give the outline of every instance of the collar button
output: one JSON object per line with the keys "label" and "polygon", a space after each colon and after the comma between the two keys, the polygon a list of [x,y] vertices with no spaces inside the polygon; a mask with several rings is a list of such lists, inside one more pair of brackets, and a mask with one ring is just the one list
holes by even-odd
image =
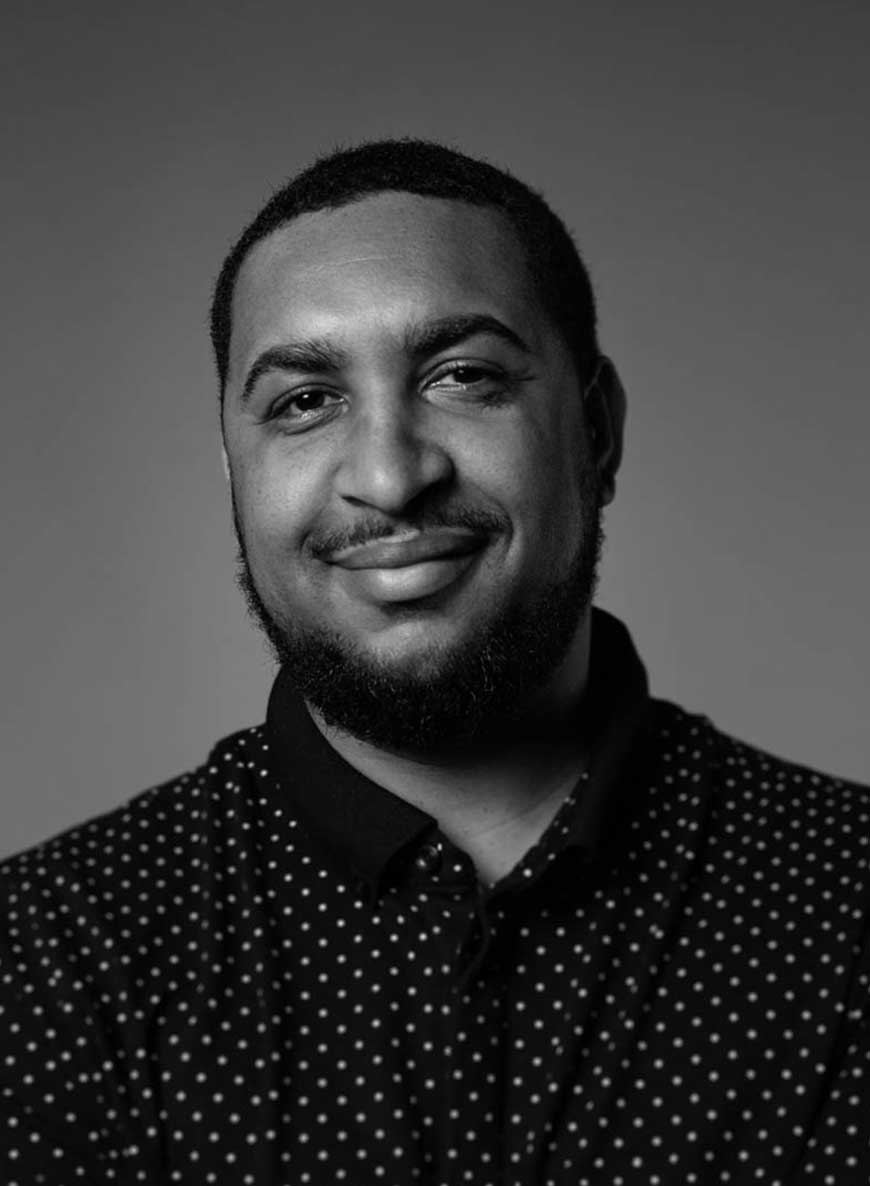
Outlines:
{"label": "collar button", "polygon": [[442,852],[441,845],[436,843],[428,843],[421,848],[414,861],[414,865],[417,871],[426,875],[432,875],[439,871],[442,861]]}

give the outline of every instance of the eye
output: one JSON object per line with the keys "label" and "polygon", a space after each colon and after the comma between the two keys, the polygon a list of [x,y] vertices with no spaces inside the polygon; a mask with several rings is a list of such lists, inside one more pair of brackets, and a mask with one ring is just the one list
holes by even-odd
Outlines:
{"label": "eye", "polygon": [[285,426],[302,428],[329,417],[342,402],[341,396],[324,388],[308,388],[302,390],[285,394],[276,401],[269,411],[267,419]]}
{"label": "eye", "polygon": [[475,386],[483,382],[492,381],[496,378],[494,373],[483,366],[469,363],[458,363],[449,366],[437,374],[434,380],[435,385],[468,387]]}
{"label": "eye", "polygon": [[487,404],[496,403],[505,393],[506,377],[498,368],[474,362],[457,361],[445,365],[434,373],[428,384],[429,389]]}

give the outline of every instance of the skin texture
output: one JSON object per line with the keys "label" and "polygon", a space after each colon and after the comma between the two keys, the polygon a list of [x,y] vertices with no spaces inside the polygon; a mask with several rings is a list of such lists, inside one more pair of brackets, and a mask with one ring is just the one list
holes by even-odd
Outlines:
{"label": "skin texture", "polygon": [[[433,680],[450,657],[469,647],[496,615],[540,603],[542,592],[567,578],[591,531],[590,490],[602,504],[611,501],[621,445],[623,392],[606,362],[584,396],[570,354],[540,304],[511,228],[490,208],[387,192],[338,209],[303,215],[251,249],[238,278],[223,419],[224,440],[237,524],[251,578],[266,613],[287,631],[324,631],[382,669]],[[535,730],[512,729],[516,744],[466,745],[462,752],[396,754],[319,720],[331,743],[368,775],[437,815],[467,847],[473,806],[503,835],[507,818],[537,819],[535,805],[560,797],[582,757],[576,742],[558,742],[558,723],[582,693],[588,661],[588,607],[580,605],[570,639],[525,708]],[[485,317],[505,331],[459,324],[456,319]],[[431,557],[412,551],[422,537],[435,541]],[[283,365],[264,367],[271,350],[284,349]],[[451,319],[451,335],[432,338]],[[538,740],[547,733],[546,761]]]}

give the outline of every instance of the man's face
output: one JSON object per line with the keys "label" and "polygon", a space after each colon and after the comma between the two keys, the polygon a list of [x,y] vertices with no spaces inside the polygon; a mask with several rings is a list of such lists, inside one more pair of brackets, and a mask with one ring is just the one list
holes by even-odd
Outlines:
{"label": "man's face", "polygon": [[[400,748],[462,731],[488,697],[498,713],[551,676],[571,648],[588,608],[598,544],[600,493],[574,364],[566,346],[545,314],[510,226],[491,208],[388,192],[330,211],[303,215],[254,246],[239,274],[233,305],[233,331],[223,414],[224,434],[249,601],[284,659],[298,675],[299,688],[330,722],[371,740]],[[368,695],[380,703],[380,717],[396,721],[407,708],[417,727],[380,725],[360,702]],[[442,720],[425,727],[463,681],[472,685]],[[502,667],[516,667],[506,684]]]}

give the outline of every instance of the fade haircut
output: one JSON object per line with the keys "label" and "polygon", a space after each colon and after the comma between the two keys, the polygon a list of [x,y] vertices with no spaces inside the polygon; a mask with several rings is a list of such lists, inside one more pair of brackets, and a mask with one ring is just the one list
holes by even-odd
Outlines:
{"label": "fade haircut", "polygon": [[226,384],[232,324],[232,301],[237,275],[252,246],[302,214],[338,208],[373,194],[395,191],[495,208],[502,213],[517,234],[543,305],[571,352],[581,384],[599,353],[595,302],[589,275],[569,231],[540,195],[506,171],[432,141],[406,138],[368,142],[323,156],[280,188],[240,235],[223,263],[215,287],[210,316],[210,329],[220,385],[221,402]]}

